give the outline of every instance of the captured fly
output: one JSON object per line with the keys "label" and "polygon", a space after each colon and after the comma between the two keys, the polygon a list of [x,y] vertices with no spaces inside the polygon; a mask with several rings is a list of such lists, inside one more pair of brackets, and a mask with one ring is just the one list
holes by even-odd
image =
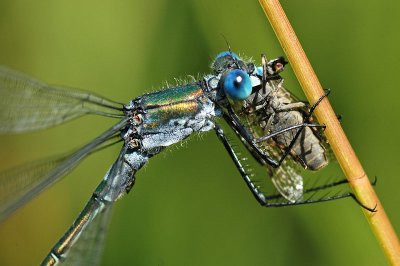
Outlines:
{"label": "captured fly", "polygon": [[[122,143],[120,153],[73,224],[48,253],[41,265],[54,265],[64,261],[71,263],[91,264],[98,260],[106,222],[114,202],[133,188],[138,171],[153,157],[169,146],[180,142],[195,133],[214,130],[231,157],[246,184],[262,206],[277,206],[294,205],[353,196],[349,193],[310,200],[302,199],[301,194],[324,188],[320,187],[303,190],[302,177],[290,167],[286,167],[287,161],[294,161],[304,167],[315,170],[323,167],[327,162],[322,143],[317,131],[320,126],[312,123],[312,119],[305,106],[296,102],[279,84],[279,73],[285,64],[283,59],[274,60],[257,67],[251,62],[245,61],[231,51],[219,53],[212,65],[212,73],[197,81],[179,86],[171,87],[143,95],[123,104],[84,91],[63,87],[52,86],[0,66],[0,134],[23,133],[51,127],[88,114],[92,114],[119,119],[115,125],[84,146],[69,155],[49,161],[42,161],[19,167],[0,175],[0,220],[2,220],[69,172],[91,153],[116,143]],[[251,152],[255,159],[268,167],[272,179],[280,194],[276,195],[267,195],[253,182],[220,125],[223,121],[227,123]],[[276,202],[269,200],[282,197],[287,200]],[[288,153],[294,160],[283,160]],[[329,184],[324,187],[335,186]]]}
{"label": "captured fly", "polygon": [[[300,164],[304,169],[315,170],[323,169],[328,163],[328,155],[329,147],[322,133],[323,126],[314,123],[315,119],[312,115],[312,111],[317,105],[317,104],[309,110],[309,106],[305,103],[298,100],[288,91],[283,86],[283,80],[279,75],[283,70],[287,62],[281,57],[267,62],[265,56],[262,56],[262,68],[258,69],[263,78],[261,88],[254,90],[252,94],[245,100],[239,103],[234,103],[235,111],[239,113],[239,116],[254,137],[254,141],[264,150],[282,164],[277,169],[266,163],[272,182],[281,195],[291,202],[295,202],[302,199],[304,188],[303,179],[298,169]],[[294,162],[284,160],[288,154]]]}

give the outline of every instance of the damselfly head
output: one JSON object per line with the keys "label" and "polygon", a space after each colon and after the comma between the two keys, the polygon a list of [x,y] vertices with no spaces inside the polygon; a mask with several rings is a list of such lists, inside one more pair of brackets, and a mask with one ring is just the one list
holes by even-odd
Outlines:
{"label": "damselfly head", "polygon": [[252,62],[243,61],[238,55],[231,51],[224,51],[217,55],[211,67],[212,67],[215,77],[218,81],[218,88],[220,89],[219,93],[222,93],[235,101],[247,99],[251,94],[253,92],[254,88],[261,85],[261,76],[257,71],[257,69]]}

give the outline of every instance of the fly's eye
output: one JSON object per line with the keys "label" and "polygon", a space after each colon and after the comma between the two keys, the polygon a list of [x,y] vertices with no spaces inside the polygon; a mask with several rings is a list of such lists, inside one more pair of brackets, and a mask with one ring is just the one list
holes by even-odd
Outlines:
{"label": "fly's eye", "polygon": [[281,63],[277,63],[275,66],[275,72],[278,73],[282,72],[284,69],[284,65]]}
{"label": "fly's eye", "polygon": [[223,85],[225,92],[228,96],[234,100],[245,100],[251,94],[252,90],[252,84],[249,76],[245,71],[238,69],[236,69],[231,71],[227,74],[226,75],[224,79]]}

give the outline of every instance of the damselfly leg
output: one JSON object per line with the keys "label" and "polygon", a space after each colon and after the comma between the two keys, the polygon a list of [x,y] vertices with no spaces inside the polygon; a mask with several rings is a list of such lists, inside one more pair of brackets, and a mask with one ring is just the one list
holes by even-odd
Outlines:
{"label": "damselfly leg", "polygon": [[[271,202],[271,200],[278,199],[283,199],[283,196],[281,194],[269,195],[265,195],[257,186],[251,179],[245,168],[240,161],[238,156],[232,146],[221,127],[216,124],[215,129],[217,135],[219,139],[223,144],[225,148],[230,156],[243,179],[255,198],[262,206],[267,207],[280,207],[294,205],[299,205],[311,203],[315,203],[334,200],[337,199],[349,197],[353,198],[357,203],[359,205],[365,209],[372,212],[376,212],[376,206],[373,208],[363,205],[356,197],[353,193],[349,192],[341,194],[317,198],[312,198],[312,194],[309,198],[295,201],[285,201]],[[331,188],[348,182],[345,178],[341,180],[319,186],[312,187],[304,190],[304,195],[317,191]]]}
{"label": "damselfly leg", "polygon": [[[256,139],[251,135],[243,125],[239,118],[230,106],[228,108],[228,112],[223,114],[225,120],[234,130],[238,137],[242,140],[246,147],[257,160],[259,163],[263,164],[267,163],[273,167],[277,168],[281,165],[283,161],[290,152],[290,148],[286,149],[279,160],[274,159],[263,151],[258,144],[258,142],[266,140],[280,134],[290,131],[294,129],[298,129],[298,130],[289,147],[292,148],[294,144],[299,137],[302,129],[306,127],[315,128],[325,128],[325,125],[315,124],[306,122],[298,125],[289,126],[285,128],[267,135],[260,138]],[[319,103],[325,96],[323,96],[316,104],[312,110],[312,112]],[[310,112],[310,117],[312,114]]]}

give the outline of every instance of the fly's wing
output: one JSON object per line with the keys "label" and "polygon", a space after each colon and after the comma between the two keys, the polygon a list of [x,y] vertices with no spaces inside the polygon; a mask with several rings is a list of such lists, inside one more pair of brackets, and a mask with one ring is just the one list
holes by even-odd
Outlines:
{"label": "fly's wing", "polygon": [[81,116],[87,114],[96,114],[114,117],[122,117],[122,104],[114,102],[91,93],[70,88],[51,86],[4,67],[0,66],[0,134],[26,132],[51,127]]}
{"label": "fly's wing", "polygon": [[[295,202],[302,199],[304,186],[303,182],[303,178],[301,174],[302,170],[293,160],[284,160],[279,168],[274,168],[267,164],[265,166],[270,176],[272,183],[280,195],[290,202]],[[281,151],[274,142],[270,139],[259,144],[263,151],[277,161],[279,161],[281,155]],[[252,122],[252,127],[250,127],[252,133],[255,139],[259,137],[259,131]],[[251,120],[251,115],[248,119],[249,124]]]}
{"label": "fly's wing", "polygon": [[64,176],[82,161],[88,155],[97,150],[107,146],[113,138],[119,137],[119,131],[126,126],[128,119],[125,119],[120,122],[86,145],[70,155],[48,160],[36,162],[7,171],[0,174],[0,222],[18,208],[27,202],[46,188],[54,183]]}
{"label": "fly's wing", "polygon": [[291,202],[295,202],[301,200],[303,196],[303,178],[294,168],[285,165],[285,162],[283,166],[275,170],[271,176],[271,180],[275,187],[282,196],[286,199]]}

